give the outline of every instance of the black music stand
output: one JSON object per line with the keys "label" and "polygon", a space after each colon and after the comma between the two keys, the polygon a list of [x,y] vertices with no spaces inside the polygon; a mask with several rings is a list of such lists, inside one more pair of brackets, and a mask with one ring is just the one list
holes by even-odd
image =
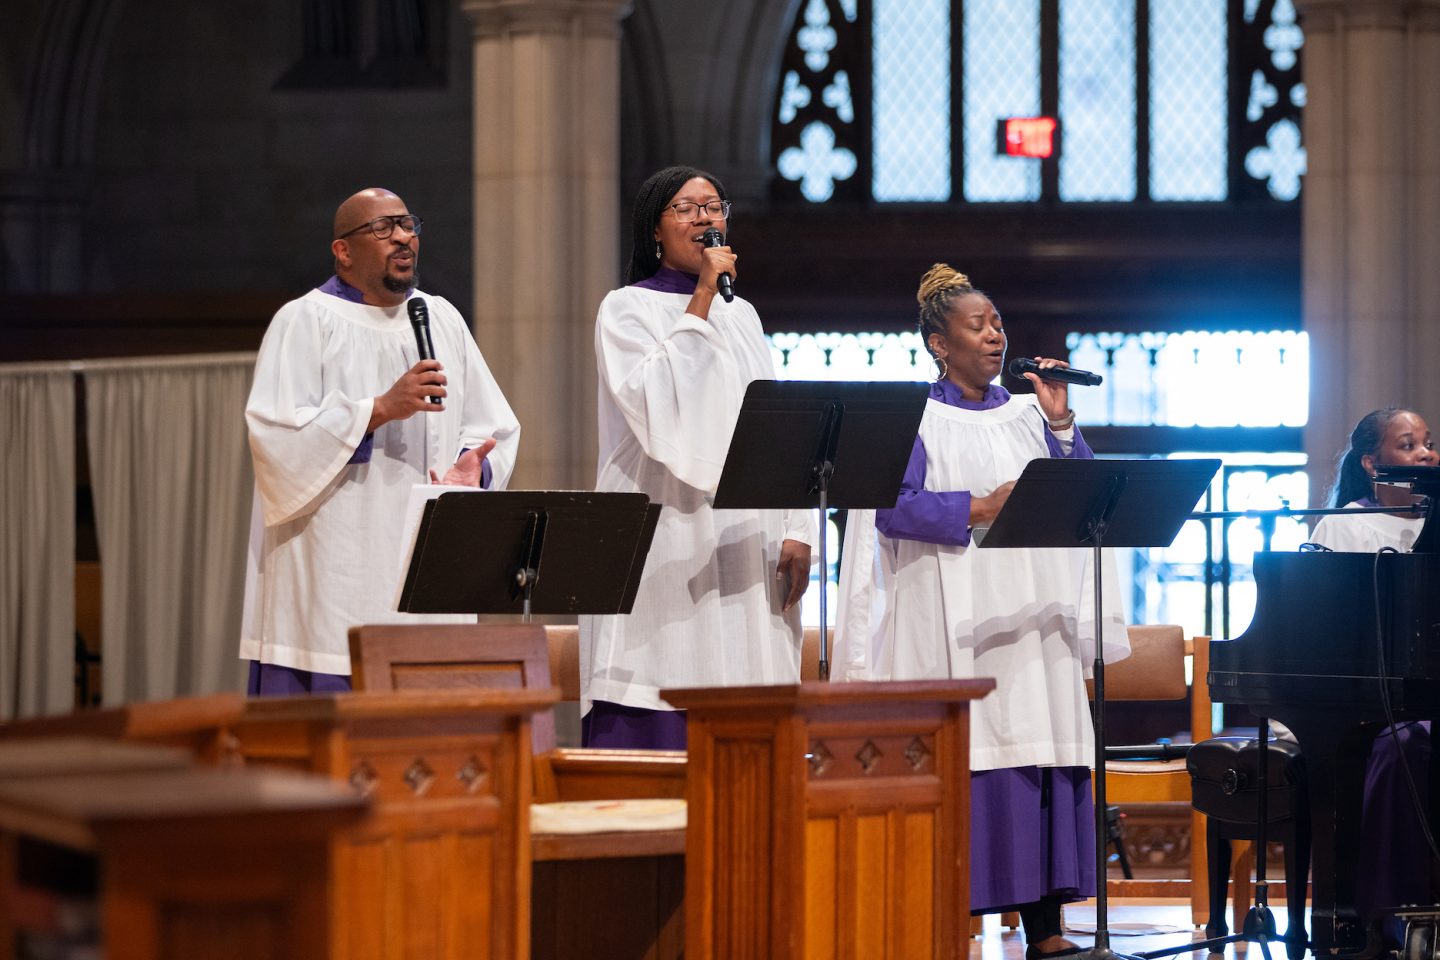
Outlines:
{"label": "black music stand", "polygon": [[1416,466],[1376,465],[1375,483],[1409,483],[1414,493],[1428,498],[1423,506],[1417,505],[1417,511],[1424,513],[1426,520],[1412,548],[1413,553],[1440,553],[1440,466]]}
{"label": "black music stand", "polygon": [[1095,942],[1092,948],[1077,955],[1084,960],[1113,960],[1117,955],[1110,949],[1106,868],[1103,604],[1102,547],[1163,547],[1171,544],[1221,465],[1218,459],[1174,460],[1079,460],[1047,458],[1029,462],[991,526],[978,539],[979,548],[1092,548],[1093,554],[1095,657],[1093,668],[1095,719],[1095,787],[1097,898]]}
{"label": "black music stand", "polygon": [[424,614],[521,613],[528,623],[532,614],[629,614],[661,509],[642,493],[596,492],[487,491],[444,493],[424,506],[398,607],[401,612]]}
{"label": "black music stand", "polygon": [[830,669],[827,618],[828,566],[826,540],[826,511],[832,507],[843,509],[885,508],[895,506],[930,388],[923,382],[754,381],[748,386],[712,506],[716,509],[786,509],[815,508],[819,510],[819,560],[821,572],[819,678],[828,681]]}

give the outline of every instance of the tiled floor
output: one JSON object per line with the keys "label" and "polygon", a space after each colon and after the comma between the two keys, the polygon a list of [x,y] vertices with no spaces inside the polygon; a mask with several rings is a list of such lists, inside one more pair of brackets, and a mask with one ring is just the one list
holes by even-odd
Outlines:
{"label": "tiled floor", "polygon": [[[1109,923],[1111,934],[1111,950],[1120,955],[1175,947],[1203,938],[1203,931],[1191,928],[1191,913],[1188,901],[1142,901],[1110,900]],[[1020,932],[1001,927],[999,915],[985,917],[984,935],[972,941],[970,960],[1024,960],[1024,940]],[[1095,916],[1094,901],[1066,906],[1064,917],[1067,927],[1067,938],[1086,946],[1092,945]],[[1225,946],[1224,957],[1263,960],[1263,954],[1257,946],[1246,944]],[[1283,904],[1275,912],[1278,933],[1284,934],[1286,922]],[[1285,960],[1285,944],[1276,944],[1271,947],[1271,960]],[[1181,960],[1196,956],[1192,953],[1179,954]]]}

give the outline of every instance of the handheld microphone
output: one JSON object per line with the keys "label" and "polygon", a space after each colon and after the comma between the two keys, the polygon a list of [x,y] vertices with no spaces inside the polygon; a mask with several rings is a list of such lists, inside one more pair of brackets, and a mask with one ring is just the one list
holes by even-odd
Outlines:
{"label": "handheld microphone", "polygon": [[[733,279],[729,273],[721,273],[717,280],[717,289],[726,303],[732,302],[734,298]],[[705,247],[720,247],[726,243],[717,228],[712,227],[703,232],[702,241]]]}
{"label": "handheld microphone", "polygon": [[1009,365],[1009,372],[1016,377],[1021,377],[1026,373],[1035,373],[1042,379],[1064,382],[1068,384],[1093,386],[1103,383],[1103,376],[1087,371],[1070,368],[1052,368],[1042,369],[1034,360],[1027,358],[1015,358]]}
{"label": "handheld microphone", "polygon": [[[429,328],[427,304],[422,297],[412,296],[407,302],[407,309],[414,332],[420,359],[425,360],[436,359]],[[443,398],[433,396],[428,398],[432,404],[443,404]]]}

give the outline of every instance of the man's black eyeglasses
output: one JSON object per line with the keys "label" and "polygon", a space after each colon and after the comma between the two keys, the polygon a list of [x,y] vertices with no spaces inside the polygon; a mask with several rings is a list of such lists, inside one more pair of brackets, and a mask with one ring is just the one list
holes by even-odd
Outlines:
{"label": "man's black eyeglasses", "polygon": [[423,220],[419,217],[414,215],[404,215],[379,217],[339,235],[339,240],[367,229],[378,239],[385,239],[389,238],[397,226],[414,236],[420,235]]}

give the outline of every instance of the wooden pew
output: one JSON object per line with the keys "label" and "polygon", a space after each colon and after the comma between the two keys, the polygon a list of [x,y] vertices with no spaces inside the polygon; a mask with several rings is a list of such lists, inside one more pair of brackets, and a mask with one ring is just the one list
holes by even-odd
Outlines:
{"label": "wooden pew", "polygon": [[30,718],[0,725],[0,742],[39,737],[75,737],[120,740],[156,745],[181,747],[203,762],[219,765],[234,761],[233,729],[244,713],[245,698],[236,692],[152,702],[123,707]]}
{"label": "wooden pew", "polygon": [[529,890],[530,716],[553,705],[556,692],[548,690],[435,691],[423,697],[398,692],[250,700],[236,732],[237,749],[247,763],[301,766],[344,782],[376,803],[374,810],[337,848],[336,955],[351,960],[387,960],[411,956],[450,960],[465,958],[524,958],[529,956]]}
{"label": "wooden pew", "polygon": [[[635,831],[602,829],[581,833],[544,833],[531,836],[532,956],[537,960],[598,960],[640,957],[670,960],[683,956],[682,924],[684,828]],[[561,680],[560,697],[579,696],[575,627],[547,628],[537,625],[386,625],[355,628],[351,632],[352,677],[357,689],[434,690],[447,689],[508,689],[550,685],[553,676]],[[537,721],[534,727],[534,798],[539,803],[673,799],[684,796],[685,756],[683,752],[555,749],[553,722]]]}
{"label": "wooden pew", "polygon": [[17,946],[17,906],[27,897],[45,902],[22,866],[62,859],[67,875],[96,870],[105,956],[113,960],[189,960],[196,957],[270,957],[279,960],[312,960],[329,956],[332,836],[362,817],[367,802],[327,780],[278,771],[199,768],[184,750],[64,738],[0,743],[0,960],[12,960]]}
{"label": "wooden pew", "polygon": [[188,744],[207,762],[307,770],[347,784],[352,793],[373,800],[373,811],[334,843],[330,956],[347,960],[376,960],[415,956],[446,960],[463,957],[519,959],[529,956],[529,883],[530,717],[554,704],[556,692],[548,690],[438,691],[420,698],[409,694],[350,694],[288,698],[220,697],[147,704],[0,726],[0,741],[81,733],[143,742]]}

